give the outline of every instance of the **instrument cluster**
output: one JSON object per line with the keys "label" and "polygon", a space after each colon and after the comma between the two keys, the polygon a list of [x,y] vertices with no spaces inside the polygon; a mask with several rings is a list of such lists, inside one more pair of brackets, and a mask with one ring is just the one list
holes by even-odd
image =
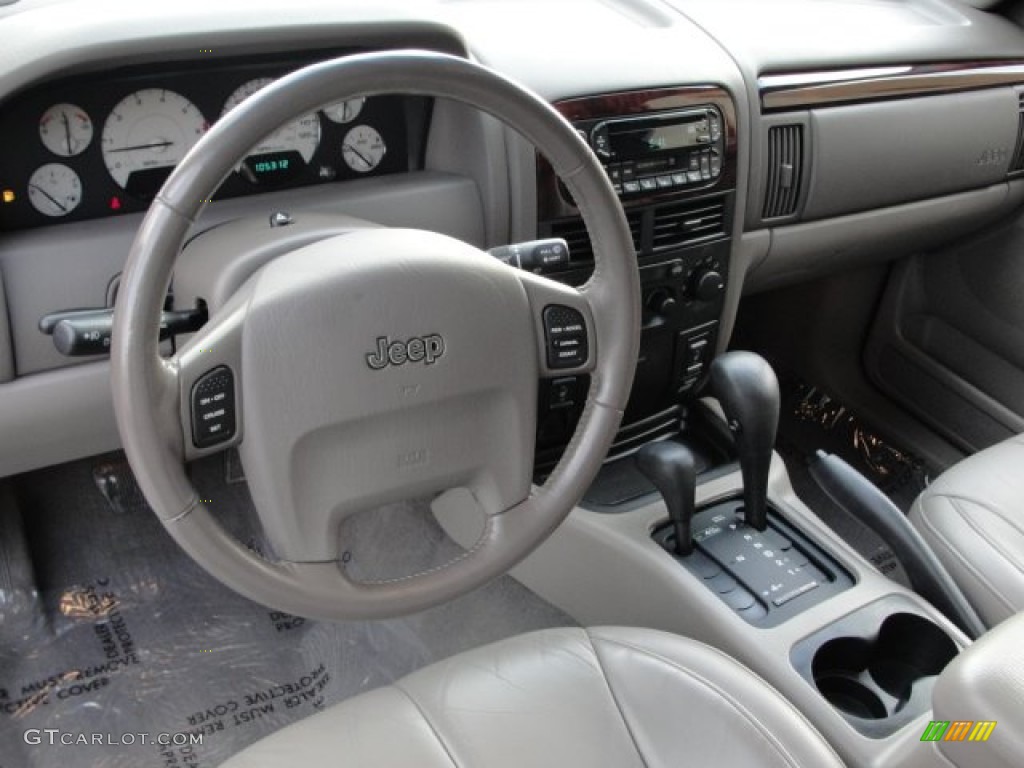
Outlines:
{"label": "instrument cluster", "polygon": [[[181,63],[159,67],[130,67],[102,76],[81,76],[39,86],[16,96],[0,108],[0,134],[5,138],[0,153],[0,231],[144,211],[172,170],[215,121],[280,76],[333,53],[315,58],[243,59]],[[422,98],[384,95],[326,104],[319,110],[299,116],[255,145],[221,186],[214,199],[254,194],[275,189],[313,185],[411,170],[422,154],[422,140],[430,103]]]}

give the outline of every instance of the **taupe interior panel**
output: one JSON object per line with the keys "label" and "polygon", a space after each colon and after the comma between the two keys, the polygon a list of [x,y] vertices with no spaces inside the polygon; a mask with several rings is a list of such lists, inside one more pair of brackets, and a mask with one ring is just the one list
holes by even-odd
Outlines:
{"label": "taupe interior panel", "polygon": [[804,211],[804,219],[819,218],[937,196],[993,184],[1006,177],[1017,138],[1019,116],[1017,92],[1008,87],[974,92],[814,110],[811,114],[813,152],[811,186]]}

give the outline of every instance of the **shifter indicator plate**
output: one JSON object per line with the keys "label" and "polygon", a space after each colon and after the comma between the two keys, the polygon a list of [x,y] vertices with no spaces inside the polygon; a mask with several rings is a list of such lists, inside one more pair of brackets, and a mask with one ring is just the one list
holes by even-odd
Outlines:
{"label": "shifter indicator plate", "polygon": [[[831,596],[852,586],[853,577],[819,547],[785,521],[779,513],[771,508],[767,530],[759,531],[745,524],[742,501],[737,499],[719,503],[699,511],[693,518],[695,550],[690,556],[676,556],[677,561],[701,580],[703,584],[741,617],[755,626],[775,626]],[[655,531],[654,538],[671,552],[674,540],[670,526]]]}

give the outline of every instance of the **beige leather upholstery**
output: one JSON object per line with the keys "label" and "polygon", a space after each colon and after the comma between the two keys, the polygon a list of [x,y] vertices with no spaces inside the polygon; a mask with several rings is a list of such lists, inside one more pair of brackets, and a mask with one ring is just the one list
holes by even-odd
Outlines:
{"label": "beige leather upholstery", "polygon": [[988,721],[997,723],[987,741],[939,742],[940,749],[954,764],[963,768],[1020,768],[1024,754],[1024,614],[1019,614],[987,633],[953,660],[941,674],[933,693],[934,719],[944,721]]}
{"label": "beige leather upholstery", "polygon": [[356,697],[264,739],[224,764],[230,768],[277,768],[283,765],[377,766],[520,768],[527,766],[646,768],[692,765],[828,768],[842,763],[809,723],[773,689],[741,665],[717,651],[684,638],[652,630],[605,628],[547,630],[517,637],[469,652],[419,671],[393,685]]}
{"label": "beige leather upholstery", "polygon": [[910,518],[987,625],[991,627],[1024,608],[1024,435],[1020,435],[969,457],[948,470],[920,495],[910,512]]}

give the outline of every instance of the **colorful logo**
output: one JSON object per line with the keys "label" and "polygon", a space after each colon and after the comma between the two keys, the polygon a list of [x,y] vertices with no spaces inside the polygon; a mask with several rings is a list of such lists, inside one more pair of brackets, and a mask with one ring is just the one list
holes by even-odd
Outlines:
{"label": "colorful logo", "polygon": [[921,737],[920,741],[936,742],[940,741],[961,742],[965,741],[982,742],[987,741],[996,727],[997,721],[930,721]]}

